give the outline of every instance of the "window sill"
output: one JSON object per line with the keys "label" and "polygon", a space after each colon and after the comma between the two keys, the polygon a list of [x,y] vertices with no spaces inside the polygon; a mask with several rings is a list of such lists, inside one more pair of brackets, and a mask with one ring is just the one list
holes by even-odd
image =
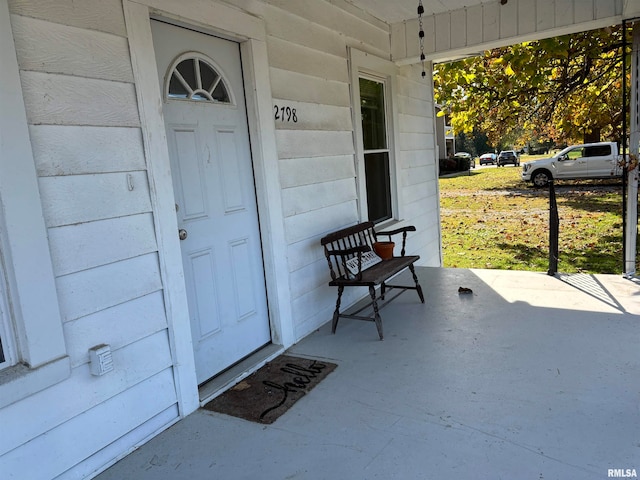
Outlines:
{"label": "window sill", "polygon": [[0,372],[0,408],[3,408],[13,403],[36,393],[64,380],[69,377],[71,372],[70,361],[68,355],[41,366],[35,369],[31,369],[23,364],[16,365]]}
{"label": "window sill", "polygon": [[404,218],[400,220],[392,218],[379,223],[375,225],[375,228],[376,232],[381,231],[390,230],[389,226],[390,227],[400,224],[404,222]]}

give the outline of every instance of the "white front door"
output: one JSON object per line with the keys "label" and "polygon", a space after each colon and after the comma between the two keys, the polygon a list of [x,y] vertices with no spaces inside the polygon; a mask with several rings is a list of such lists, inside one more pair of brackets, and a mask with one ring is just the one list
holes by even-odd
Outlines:
{"label": "white front door", "polygon": [[260,236],[246,113],[239,45],[230,41],[152,20],[152,29],[163,99],[163,111],[171,160],[171,165],[189,309],[198,383],[202,383],[269,342],[270,334]]}

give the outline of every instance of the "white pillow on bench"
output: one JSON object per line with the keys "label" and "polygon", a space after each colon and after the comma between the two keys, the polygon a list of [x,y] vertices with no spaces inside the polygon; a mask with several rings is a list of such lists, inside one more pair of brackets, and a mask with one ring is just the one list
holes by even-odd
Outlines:
{"label": "white pillow on bench", "polygon": [[[381,262],[383,260],[373,251],[369,251],[362,254],[361,259],[361,272],[372,266],[376,264]],[[359,271],[358,264],[358,258],[359,257],[355,256],[345,262],[346,266],[350,273],[355,279]]]}

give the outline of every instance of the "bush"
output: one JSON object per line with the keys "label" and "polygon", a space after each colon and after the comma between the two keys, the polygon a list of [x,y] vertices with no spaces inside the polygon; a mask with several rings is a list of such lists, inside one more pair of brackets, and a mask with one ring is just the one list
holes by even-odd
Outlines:
{"label": "bush", "polygon": [[440,173],[450,173],[469,170],[470,169],[471,159],[469,158],[450,158],[448,159],[440,159],[439,161]]}
{"label": "bush", "polygon": [[457,158],[457,171],[463,171],[468,170],[470,169],[471,159],[469,158]]}

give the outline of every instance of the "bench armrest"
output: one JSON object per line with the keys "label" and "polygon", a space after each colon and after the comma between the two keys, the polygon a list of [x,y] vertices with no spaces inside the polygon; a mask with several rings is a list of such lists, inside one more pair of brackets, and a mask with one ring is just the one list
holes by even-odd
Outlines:
{"label": "bench armrest", "polygon": [[416,227],[414,226],[406,226],[393,230],[376,232],[376,235],[387,235],[389,236],[394,235],[400,233],[411,231],[416,231]]}
{"label": "bench armrest", "polygon": [[375,232],[376,240],[378,236],[388,236],[390,242],[392,237],[392,236],[398,234],[402,233],[402,241],[401,256],[405,256],[405,252],[407,232],[412,232],[416,231],[416,227],[411,225],[412,226],[407,226],[392,230],[386,231]]}

